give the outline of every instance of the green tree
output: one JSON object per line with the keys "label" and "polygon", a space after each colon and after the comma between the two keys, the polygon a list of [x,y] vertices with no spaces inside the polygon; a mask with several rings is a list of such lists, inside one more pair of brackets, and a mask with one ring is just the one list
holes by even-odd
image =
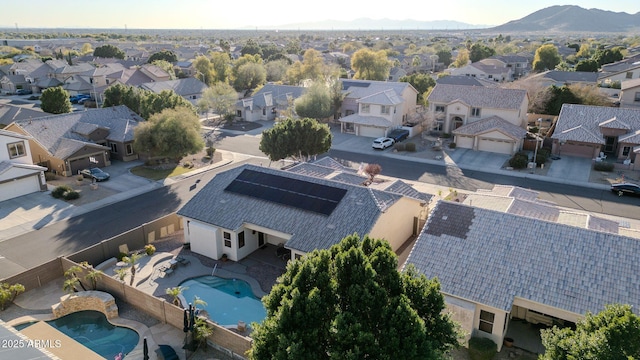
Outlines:
{"label": "green tree", "polygon": [[452,58],[451,51],[448,49],[442,49],[438,51],[437,50],[436,54],[438,57],[438,61],[444,64],[445,67],[448,67],[452,62]]}
{"label": "green tree", "polygon": [[457,55],[455,60],[452,65],[452,66],[456,68],[460,68],[466,66],[469,62],[469,51],[466,49],[460,49]]}
{"label": "green tree", "polygon": [[142,107],[142,101],[150,92],[146,90],[143,90],[137,87],[120,84],[116,84],[108,87],[103,94],[103,107],[110,107],[124,105],[139,115],[140,115]]}
{"label": "green tree", "polygon": [[545,114],[554,115],[559,115],[559,113],[563,104],[581,104],[581,100],[573,93],[569,87],[565,85],[560,87],[553,85],[546,90],[550,93],[544,111]]}
{"label": "green tree", "polygon": [[180,304],[179,296],[186,290],[188,289],[188,287],[178,286],[176,287],[166,288],[165,293],[170,296],[172,297],[172,303],[177,306],[181,305]]}
{"label": "green tree", "polygon": [[327,152],[331,146],[332,135],[329,127],[325,124],[320,124],[315,120],[307,118],[301,119],[293,119],[289,118],[277,123],[270,129],[264,131],[260,143],[259,149],[269,157],[271,161],[276,161],[290,157],[299,161],[305,161],[313,156]]}
{"label": "green tree", "polygon": [[196,77],[205,83],[209,86],[214,83],[216,77],[214,69],[212,64],[210,60],[206,56],[202,55],[196,58],[193,64],[193,66],[196,71]]}
{"label": "green tree", "polygon": [[201,98],[198,103],[198,108],[202,110],[212,110],[223,118],[234,111],[236,103],[238,99],[237,93],[233,87],[226,83],[222,82],[219,82],[204,91]]}
{"label": "green tree", "polygon": [[596,314],[587,313],[584,319],[578,322],[575,329],[555,327],[541,331],[542,342],[546,350],[544,354],[540,356],[540,360],[591,359],[597,359],[601,360],[608,359],[630,359],[640,359],[640,317],[633,313],[631,306],[616,304],[606,306],[604,310]]}
{"label": "green tree", "polygon": [[596,61],[592,59],[588,59],[586,60],[582,60],[577,63],[575,67],[575,71],[590,72],[597,72],[599,68],[597,61]]}
{"label": "green tree", "polygon": [[180,107],[190,110],[193,114],[197,113],[195,107],[187,100],[173,91],[174,90],[163,90],[159,93],[145,92],[141,100],[141,106],[139,115],[145,119],[149,119],[153,115],[161,112],[166,109],[174,109]]}
{"label": "green tree", "polygon": [[603,106],[610,106],[611,102],[606,94],[600,91],[599,87],[595,85],[587,84],[577,84],[571,84],[568,86],[571,92],[575,96],[579,99],[580,104],[586,105]]}
{"label": "green tree", "polygon": [[142,254],[138,253],[139,252],[135,252],[131,254],[132,255],[122,257],[122,261],[127,264],[130,270],[130,281],[129,285],[132,286],[135,280],[136,270],[137,272],[136,266],[137,262],[142,258]]}
{"label": "green tree", "polygon": [[388,79],[392,62],[388,60],[386,52],[382,50],[375,52],[366,48],[362,48],[354,53],[351,60],[351,68],[356,72],[354,76],[355,79],[373,80],[384,81]]}
{"label": "green tree", "polygon": [[193,154],[198,152],[204,148],[204,142],[200,134],[200,123],[198,118],[190,108],[179,107],[174,109],[166,109],[159,113],[152,116],[148,121],[136,126],[135,133],[134,148],[139,152],[149,154],[152,156],[161,156],[175,159],[179,159],[189,154]]}
{"label": "green tree", "polygon": [[325,76],[325,65],[321,53],[314,49],[307,49],[303,56],[303,60],[294,62],[289,68],[287,72],[287,77],[290,84],[299,84],[304,80],[324,80]]}
{"label": "green tree", "polygon": [[93,52],[93,49],[90,43],[84,43],[82,46],[81,50],[81,54],[84,55],[85,55],[89,54]]}
{"label": "green tree", "polygon": [[210,62],[214,73],[214,82],[228,82],[231,74],[231,60],[228,53],[216,52],[211,54],[211,58]]}
{"label": "green tree", "polygon": [[323,82],[317,82],[312,84],[302,96],[295,100],[295,111],[299,116],[319,120],[330,117],[333,113],[330,90]]}
{"label": "green tree", "polygon": [[41,107],[43,111],[48,113],[55,114],[59,114],[68,113],[72,111],[69,93],[61,87],[54,87],[46,89],[42,92],[41,99]]}
{"label": "green tree", "polygon": [[79,265],[74,265],[65,271],[64,275],[68,280],[72,280],[69,282],[72,283],[76,285],[76,286],[79,285],[82,290],[86,292],[86,289],[83,283],[82,283],[78,274],[82,273],[83,271],[82,267],[78,266]]}
{"label": "green tree", "polygon": [[11,284],[3,282],[4,283],[0,283],[0,310],[5,310],[7,305],[15,300],[16,296],[25,291],[25,287],[19,283]]}
{"label": "green tree", "polygon": [[579,49],[575,56],[578,58],[587,59],[591,57],[593,53],[593,51],[590,45],[588,44],[582,44]]}
{"label": "green tree", "polygon": [[533,65],[533,69],[536,71],[542,71],[554,69],[562,60],[561,56],[559,55],[557,47],[552,44],[544,44],[539,47],[536,51],[534,56]]}
{"label": "green tree", "polygon": [[289,62],[285,59],[279,59],[281,60],[270,61],[265,64],[265,68],[267,76],[267,81],[272,82],[279,82],[285,79],[287,73],[287,69],[290,67]]}
{"label": "green tree", "polygon": [[251,39],[248,39],[245,43],[241,50],[241,55],[258,55],[262,58],[262,48],[257,44],[255,40]]}
{"label": "green tree", "polygon": [[489,57],[495,55],[495,49],[492,48],[481,43],[476,43],[471,46],[470,50],[469,57],[472,62],[476,62]]}
{"label": "green tree", "polygon": [[263,301],[267,310],[267,318],[260,324],[253,324],[253,344],[248,357],[253,360],[275,359],[438,359],[444,352],[457,345],[457,333],[454,323],[443,313],[444,301],[437,280],[430,280],[411,269],[403,273],[397,272],[397,258],[386,241],[366,237],[362,240],[356,235],[351,235],[327,250],[316,250],[302,258],[289,264],[286,271]]}
{"label": "green tree", "polygon": [[622,60],[623,59],[622,48],[616,47],[612,49],[603,49],[597,50],[593,58],[598,64],[600,66]]}
{"label": "green tree", "polygon": [[125,59],[125,53],[121,50],[115,46],[110,44],[105,45],[95,48],[94,53],[93,52],[94,57],[108,58],[112,58]]}
{"label": "green tree", "polygon": [[169,74],[171,80],[175,80],[176,78],[175,72],[174,68],[172,64],[165,60],[155,60],[152,64],[160,68],[165,71]]}
{"label": "green tree", "polygon": [[178,61],[178,57],[177,56],[173,51],[167,50],[162,50],[162,51],[154,53],[149,57],[148,62],[150,64],[157,60],[163,60],[168,62],[169,63],[174,63]]}
{"label": "green tree", "polygon": [[236,75],[234,82],[234,88],[239,91],[245,90],[254,89],[260,85],[263,85],[266,81],[266,69],[262,63],[250,63],[252,62],[241,65],[237,70]]}
{"label": "green tree", "polygon": [[429,89],[433,88],[436,84],[435,80],[428,74],[422,74],[417,73],[410,75],[401,77],[399,80],[401,82],[407,82],[411,84],[418,92],[418,103],[423,104],[425,99],[424,100],[423,96]]}

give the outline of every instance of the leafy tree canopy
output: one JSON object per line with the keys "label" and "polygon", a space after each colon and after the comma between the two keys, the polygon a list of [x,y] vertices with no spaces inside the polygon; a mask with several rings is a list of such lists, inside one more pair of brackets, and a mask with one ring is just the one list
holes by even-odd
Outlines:
{"label": "leafy tree canopy", "polygon": [[442,49],[435,52],[438,57],[438,61],[443,63],[445,67],[447,67],[451,64],[452,60],[451,50],[447,49]]}
{"label": "leafy tree canopy", "polygon": [[226,83],[222,82],[218,82],[203,92],[202,97],[198,103],[198,107],[202,110],[207,110],[212,109],[217,114],[221,115],[222,117],[233,112],[235,108],[235,104],[238,99],[237,93],[233,87]]}
{"label": "leafy tree canopy", "polygon": [[152,63],[157,60],[162,60],[166,61],[170,63],[174,63],[178,61],[178,57],[177,56],[173,51],[167,50],[162,50],[151,55],[148,60],[148,63]]}
{"label": "leafy tree canopy", "polygon": [[554,69],[562,60],[561,56],[559,55],[557,47],[552,44],[544,44],[539,47],[536,51],[534,56],[533,65],[533,69],[537,71],[542,71]]}
{"label": "leafy tree canopy", "polygon": [[43,111],[48,113],[55,114],[60,114],[72,112],[72,108],[68,92],[61,87],[53,87],[51,88],[45,89],[42,93],[40,100],[41,100],[41,107]]}
{"label": "leafy tree canopy", "polygon": [[563,104],[581,104],[581,100],[573,93],[569,87],[565,85],[560,87],[553,85],[546,90],[550,93],[549,99],[546,103],[544,114],[559,115],[561,109]]}
{"label": "leafy tree canopy", "polygon": [[211,58],[210,62],[212,66],[214,73],[214,82],[228,82],[229,78],[231,74],[231,59],[228,53],[219,52],[215,52],[211,54]]}
{"label": "leafy tree canopy", "polygon": [[96,57],[109,58],[113,58],[124,59],[126,54],[121,50],[115,46],[110,44],[107,44],[102,46],[96,47],[93,54]]}
{"label": "leafy tree canopy", "polygon": [[443,312],[444,300],[437,280],[430,280],[411,268],[402,273],[397,271],[397,258],[386,241],[366,237],[362,240],[356,235],[351,235],[327,250],[316,250],[299,260],[289,263],[287,270],[263,301],[267,310],[267,317],[262,324],[254,324],[253,343],[249,356],[251,360],[279,359],[437,359],[447,350],[457,345],[457,334],[455,326]]}
{"label": "leafy tree canopy", "polygon": [[354,78],[356,79],[373,80],[384,81],[388,79],[392,63],[392,62],[388,60],[386,52],[382,50],[375,52],[367,48],[363,48],[354,53],[351,60],[351,68],[356,71]]}
{"label": "leafy tree canopy", "polygon": [[623,48],[619,47],[616,47],[612,49],[603,49],[597,50],[593,58],[598,64],[600,66],[622,60],[623,56],[622,52]]}
{"label": "leafy tree canopy", "polygon": [[115,84],[105,89],[103,96],[103,107],[110,107],[114,106],[125,105],[140,116],[142,99],[148,94],[148,90],[143,90],[137,87],[120,84]]}
{"label": "leafy tree canopy", "polygon": [[119,84],[116,84],[107,88],[104,93],[104,107],[108,107],[121,105],[125,105],[130,109],[145,119],[149,119],[154,114],[162,112],[164,109],[182,107],[190,109],[193,114],[196,114],[195,108],[190,102],[172,90],[163,90],[161,93],[157,94],[147,90],[143,90],[136,87]]}
{"label": "leafy tree canopy", "polygon": [[481,43],[476,43],[471,46],[470,50],[469,57],[472,62],[476,62],[489,57],[495,55],[495,49],[492,48]]}
{"label": "leafy tree canopy", "polygon": [[259,63],[255,62],[249,62],[242,65],[237,68],[234,83],[234,88],[239,91],[253,89],[265,83],[267,74],[265,66],[264,66],[261,61]]}
{"label": "leafy tree canopy", "polygon": [[599,68],[598,62],[597,61],[592,59],[587,59],[589,60],[582,60],[577,63],[575,67],[575,71],[592,72],[597,72]]}
{"label": "leafy tree canopy", "polygon": [[422,74],[416,73],[411,75],[401,77],[399,80],[401,82],[407,82],[411,84],[418,92],[418,103],[424,103],[424,99],[423,96],[429,89],[433,88],[436,84],[435,80],[428,74]]}
{"label": "leafy tree canopy", "polygon": [[259,149],[269,157],[271,161],[276,161],[290,157],[299,161],[304,161],[313,156],[327,152],[331,146],[332,135],[329,128],[326,124],[321,124],[314,120],[309,118],[299,119],[293,119],[289,118],[277,123],[270,129],[263,132]]}
{"label": "leafy tree canopy", "polygon": [[575,329],[555,327],[541,331],[542,341],[546,351],[539,359],[544,360],[587,359],[640,359],[640,317],[633,313],[631,306],[617,304],[606,306],[604,310],[597,314],[588,313],[584,320],[578,322]]}
{"label": "leafy tree canopy", "polygon": [[308,88],[304,95],[295,100],[295,111],[299,116],[319,120],[327,118],[333,114],[331,94],[330,90],[327,85],[321,82],[317,82]]}
{"label": "leafy tree canopy", "polygon": [[135,132],[134,148],[139,152],[155,156],[160,156],[175,159],[179,159],[189,154],[193,154],[198,152],[204,148],[204,142],[200,134],[200,123],[198,118],[190,108],[179,107],[174,109],[165,109],[161,112],[154,115],[146,122],[140,124],[136,127]]}
{"label": "leafy tree canopy", "polygon": [[262,52],[262,48],[257,44],[255,40],[251,39],[248,39],[244,45],[241,50],[241,53],[243,56],[248,54],[249,55],[258,55],[262,57],[263,53]]}

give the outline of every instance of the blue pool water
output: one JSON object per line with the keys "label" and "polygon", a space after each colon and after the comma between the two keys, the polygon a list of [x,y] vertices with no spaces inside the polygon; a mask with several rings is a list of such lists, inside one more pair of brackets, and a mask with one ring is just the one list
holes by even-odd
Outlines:
{"label": "blue pool water", "polygon": [[116,326],[110,323],[102,312],[86,310],[73,313],[62,317],[55,320],[47,321],[48,324],[85,346],[106,359],[113,359],[120,353],[125,355],[135,348],[139,341],[139,336],[137,332],[128,328]]}
{"label": "blue pool water", "polygon": [[266,316],[266,310],[260,300],[253,293],[249,284],[242,280],[221,278],[214,276],[205,276],[185,281],[180,285],[188,288],[182,292],[186,300],[192,302],[196,295],[208,304],[204,308],[209,315],[210,319],[222,325],[237,325],[238,321],[243,321],[248,325],[253,322],[261,323]]}

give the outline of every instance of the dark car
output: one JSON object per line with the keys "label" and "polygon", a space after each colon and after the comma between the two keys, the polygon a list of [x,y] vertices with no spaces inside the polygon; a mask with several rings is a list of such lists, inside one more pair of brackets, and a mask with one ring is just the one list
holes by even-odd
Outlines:
{"label": "dark car", "polygon": [[90,97],[90,95],[84,94],[79,94],[70,97],[70,102],[73,104],[75,104],[84,99],[89,99]]}
{"label": "dark car", "polygon": [[639,194],[640,196],[640,185],[635,184],[631,183],[618,183],[616,184],[612,184],[611,187],[611,191],[618,194],[618,196],[621,196],[625,194],[634,195],[638,196]]}
{"label": "dark car", "polygon": [[85,169],[81,171],[81,175],[86,178],[89,178],[94,179],[99,182],[108,180],[111,176],[107,173],[98,168],[92,168],[90,169]]}
{"label": "dark car", "polygon": [[16,91],[16,95],[27,95],[32,94],[32,90],[28,89],[19,89]]}
{"label": "dark car", "polygon": [[408,137],[410,133],[408,130],[402,129],[394,129],[386,136],[394,140],[396,143],[408,138]]}

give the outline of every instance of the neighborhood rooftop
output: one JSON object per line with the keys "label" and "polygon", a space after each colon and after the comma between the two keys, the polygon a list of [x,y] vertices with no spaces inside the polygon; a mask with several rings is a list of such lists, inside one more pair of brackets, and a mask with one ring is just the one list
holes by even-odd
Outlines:
{"label": "neighborhood rooftop", "polygon": [[436,84],[429,96],[429,101],[435,103],[443,103],[447,104],[459,100],[470,106],[483,108],[508,109],[519,109],[522,105],[523,100],[527,95],[525,90],[496,88],[490,87],[475,86]]}

